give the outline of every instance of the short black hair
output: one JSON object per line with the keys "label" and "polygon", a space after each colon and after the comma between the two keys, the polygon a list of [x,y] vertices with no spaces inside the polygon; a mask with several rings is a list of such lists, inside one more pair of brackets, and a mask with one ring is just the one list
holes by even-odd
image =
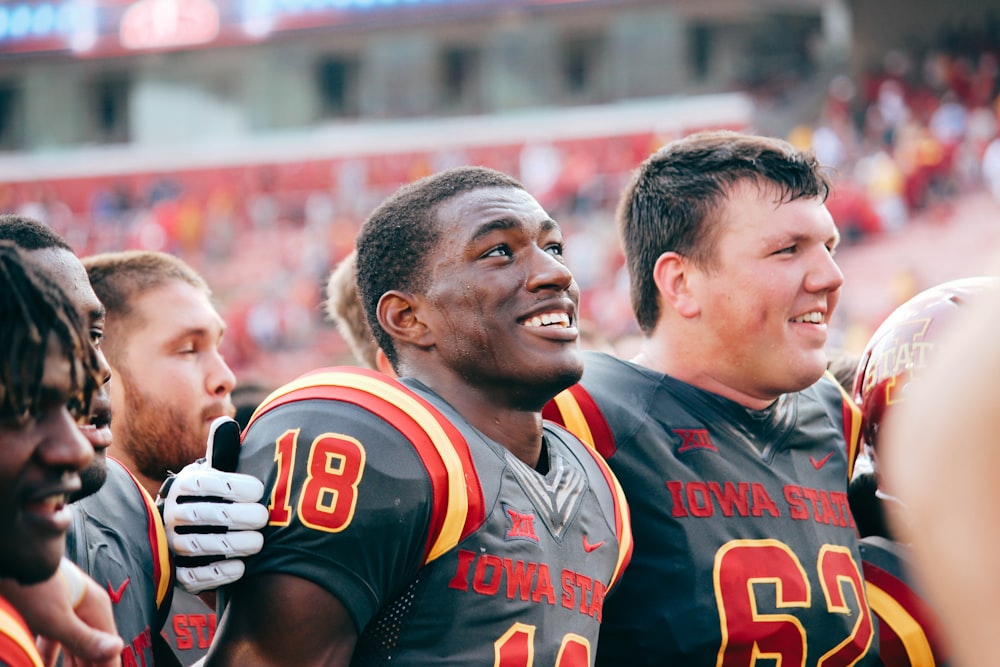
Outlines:
{"label": "short black hair", "polygon": [[26,216],[8,213],[0,215],[0,240],[10,241],[18,247],[28,251],[41,249],[56,248],[73,252],[73,249],[65,239],[52,229],[40,221]]}

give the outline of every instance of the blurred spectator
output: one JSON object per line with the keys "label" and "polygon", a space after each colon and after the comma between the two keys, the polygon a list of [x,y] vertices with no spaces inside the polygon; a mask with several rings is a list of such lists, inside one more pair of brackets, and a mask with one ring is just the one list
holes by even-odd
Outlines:
{"label": "blurred spectator", "polygon": [[990,142],[984,152],[982,160],[982,173],[984,182],[995,200],[1000,204],[1000,135]]}

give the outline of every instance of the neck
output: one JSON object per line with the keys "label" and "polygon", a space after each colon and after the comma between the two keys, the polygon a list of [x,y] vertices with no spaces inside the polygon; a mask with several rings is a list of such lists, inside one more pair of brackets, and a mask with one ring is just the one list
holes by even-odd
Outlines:
{"label": "neck", "polygon": [[477,387],[472,387],[463,382],[451,383],[438,378],[432,381],[425,378],[419,379],[445,400],[470,424],[485,435],[507,449],[518,458],[534,469],[538,464],[542,449],[542,420],[541,411],[513,407],[505,403],[500,393]]}
{"label": "neck", "polygon": [[109,454],[113,457],[132,474],[139,483],[155,501],[163,480],[156,480],[146,476],[139,472],[134,460],[128,452],[115,448],[113,444],[109,449]]}
{"label": "neck", "polygon": [[702,390],[714,393],[753,410],[763,410],[772,404],[778,397],[758,397],[740,390],[714,376],[710,366],[705,365],[698,355],[686,354],[682,349],[673,350],[651,336],[645,339],[640,352],[631,361],[636,364],[672,377]]}

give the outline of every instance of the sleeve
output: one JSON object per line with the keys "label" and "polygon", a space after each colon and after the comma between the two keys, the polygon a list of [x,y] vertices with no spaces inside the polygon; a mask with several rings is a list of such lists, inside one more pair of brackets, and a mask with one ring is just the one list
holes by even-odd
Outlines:
{"label": "sleeve", "polygon": [[35,646],[33,637],[20,615],[8,601],[0,596],[0,664],[12,667],[42,667],[42,661]]}
{"label": "sleeve", "polygon": [[282,403],[259,412],[244,434],[238,472],[254,475],[263,480],[270,521],[263,531],[265,539],[263,550],[247,562],[247,577],[271,572],[291,575],[313,582],[338,598],[351,613],[359,629],[363,629],[381,606],[401,592],[423,563],[433,508],[433,489],[421,458],[409,440],[386,419],[359,406],[336,400],[310,398]]}

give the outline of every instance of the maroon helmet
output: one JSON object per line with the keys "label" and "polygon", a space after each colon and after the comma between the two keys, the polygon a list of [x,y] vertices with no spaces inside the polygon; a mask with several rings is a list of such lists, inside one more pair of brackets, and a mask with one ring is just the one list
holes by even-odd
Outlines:
{"label": "maroon helmet", "polygon": [[867,446],[873,449],[877,446],[878,430],[889,406],[904,401],[907,389],[912,381],[918,381],[927,366],[939,352],[935,350],[951,323],[967,304],[986,292],[996,290],[1000,284],[1000,279],[991,277],[975,277],[955,280],[937,285],[921,292],[901,305],[888,316],[871,337],[861,357],[854,381],[853,396],[862,411],[862,435]]}

